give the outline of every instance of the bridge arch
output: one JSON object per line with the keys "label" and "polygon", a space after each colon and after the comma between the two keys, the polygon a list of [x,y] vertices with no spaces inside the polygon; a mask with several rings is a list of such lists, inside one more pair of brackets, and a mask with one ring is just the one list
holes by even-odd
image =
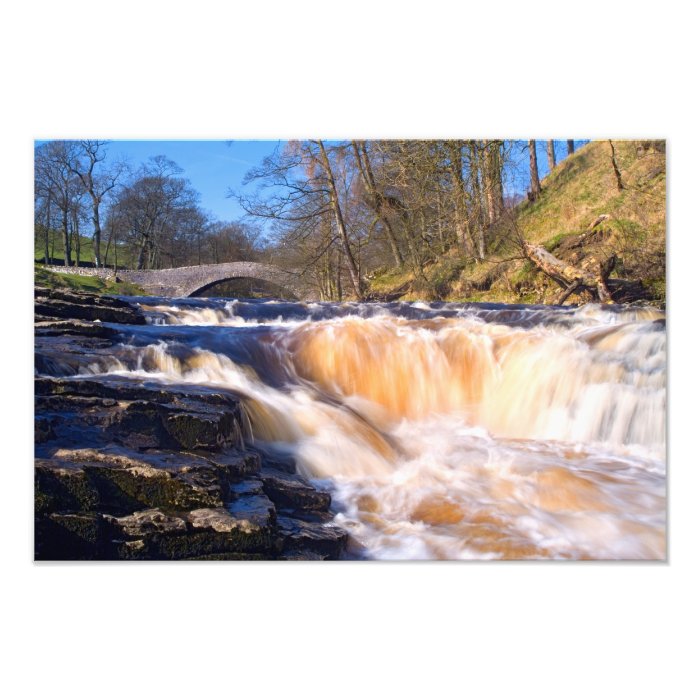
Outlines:
{"label": "bridge arch", "polygon": [[302,299],[307,297],[299,276],[272,265],[257,262],[240,261],[234,262],[145,271],[118,271],[119,277],[139,285],[149,294],[156,296],[177,297],[189,297],[201,290],[223,281],[242,278],[255,279],[270,283],[283,290],[287,290],[296,299]]}
{"label": "bridge arch", "polygon": [[257,296],[276,297],[292,301],[299,301],[298,293],[288,286],[284,286],[278,282],[265,279],[238,276],[225,278],[205,285],[193,291],[189,296],[193,297],[210,296],[209,292],[220,286],[230,282],[238,283],[222,290],[223,294],[214,293],[213,296],[250,297]]}

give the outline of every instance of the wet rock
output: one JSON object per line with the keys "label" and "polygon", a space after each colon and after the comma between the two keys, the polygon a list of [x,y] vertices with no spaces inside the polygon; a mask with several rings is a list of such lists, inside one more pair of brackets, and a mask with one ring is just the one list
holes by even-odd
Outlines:
{"label": "wet rock", "polygon": [[157,509],[148,509],[120,518],[104,517],[111,530],[112,553],[115,558],[126,559],[237,559],[262,558],[263,553],[277,552],[281,550],[281,541],[269,516],[257,518],[257,513],[246,512],[238,517],[225,508],[199,509],[177,515],[169,515]]}
{"label": "wet rock", "polygon": [[100,495],[95,485],[89,480],[85,471],[76,465],[60,463],[40,459],[35,461],[35,513],[41,514],[59,511],[92,511],[99,507],[101,500]]}
{"label": "wet rock", "polygon": [[35,558],[41,560],[78,560],[106,558],[106,553],[103,546],[106,541],[104,534],[104,523],[100,515],[96,513],[53,513],[46,516],[37,517],[35,523]]}
{"label": "wet rock", "polygon": [[[226,471],[231,479],[241,478],[257,474],[261,471],[261,462],[259,454],[246,450],[237,450],[214,454],[207,455],[207,459],[212,463]],[[195,454],[205,454],[201,452],[195,452]]]}
{"label": "wet rock", "polygon": [[154,533],[163,534],[170,534],[183,533],[187,531],[186,521],[181,518],[167,515],[157,509],[149,509],[119,518],[105,516],[106,521],[114,527],[118,528],[126,536],[142,539]]}
{"label": "wet rock", "polygon": [[283,559],[310,559],[314,558],[333,559],[339,559],[347,543],[348,535],[344,530],[330,523],[309,522],[305,520],[283,516],[278,516],[279,531],[284,539]]}
{"label": "wet rock", "polygon": [[[54,428],[55,437],[65,444],[94,444],[116,442],[142,449],[164,447],[178,449],[219,451],[234,446],[242,446],[245,420],[242,406],[238,398],[220,393],[196,395],[175,390],[152,389],[127,383],[104,383],[91,380],[69,380],[38,378],[35,383],[37,413],[44,413],[43,417],[63,426]],[[229,459],[229,469],[245,474],[258,468],[259,458],[250,457],[246,459]],[[75,426],[80,426],[80,433],[76,433]]]}
{"label": "wet rock", "polygon": [[35,418],[35,442],[40,443],[45,442],[55,437],[50,421],[45,418]]}
{"label": "wet rock", "polygon": [[263,468],[260,473],[264,491],[275,504],[282,508],[286,508],[313,511],[325,511],[330,507],[331,497],[329,493],[317,490],[312,484],[299,475],[291,474],[268,468]]}
{"label": "wet rock", "polygon": [[119,378],[79,379],[69,375],[110,367],[114,343],[121,341],[124,332],[105,323],[142,323],[139,311],[123,300],[42,289],[36,291],[37,311],[35,360],[38,376],[35,383],[35,559],[156,559],[160,560],[321,559],[340,557],[346,537],[329,523],[330,496],[295,474],[294,458],[269,455],[243,446],[248,424],[241,399],[233,393],[205,387],[175,386]]}
{"label": "wet rock", "polygon": [[94,337],[105,339],[114,339],[119,335],[119,331],[112,327],[98,323],[92,323],[83,321],[71,320],[58,321],[50,320],[35,322],[35,336],[39,337],[50,336],[58,336],[62,337],[67,335],[71,336]]}
{"label": "wet rock", "polygon": [[131,455],[113,447],[100,451],[92,449],[57,450],[52,459],[37,460],[35,495],[41,510],[99,510],[110,513],[122,514],[145,506],[170,510],[185,510],[204,506],[219,507],[229,498],[228,482],[220,469],[203,459],[173,454],[166,456],[158,454]]}
{"label": "wet rock", "polygon": [[48,290],[44,288],[35,288],[35,314],[41,317],[64,319],[72,319],[136,325],[142,325],[146,323],[146,319],[140,309],[120,299],[84,293],[75,293],[62,290]]}
{"label": "wet rock", "polygon": [[254,493],[238,494],[237,498],[228,504],[227,509],[230,515],[234,518],[240,521],[249,522],[254,526],[259,527],[265,527],[276,524],[277,515],[276,510],[273,504],[264,494]]}
{"label": "wet rock", "polygon": [[123,299],[107,295],[101,295],[88,292],[81,292],[64,289],[53,289],[46,287],[34,286],[34,295],[35,299],[42,299],[60,300],[72,303],[80,303],[97,305],[101,305],[106,307],[124,309],[124,308],[131,309],[136,308],[133,304]]}
{"label": "wet rock", "polygon": [[76,319],[135,325],[141,325],[146,323],[145,319],[141,313],[134,309],[117,309],[98,305],[74,304],[61,301],[39,300],[35,302],[35,313],[48,317],[63,319]]}
{"label": "wet rock", "polygon": [[194,529],[210,529],[217,532],[226,533],[237,531],[252,533],[271,526],[274,522],[275,514],[274,508],[270,502],[263,497],[252,496],[240,499],[228,508],[208,509],[200,509],[191,511],[187,517],[189,522]]}
{"label": "wet rock", "polygon": [[203,411],[191,411],[185,412],[177,408],[170,412],[168,406],[164,406],[165,412],[163,423],[166,432],[181,446],[187,449],[207,449],[216,450],[235,445],[243,446],[243,438],[240,423],[240,411],[235,415],[232,411],[220,412],[211,410]]}
{"label": "wet rock", "polygon": [[262,462],[265,467],[290,474],[297,474],[295,458],[293,456],[284,455],[261,450],[259,450]]}
{"label": "wet rock", "polygon": [[239,482],[231,484],[230,491],[232,497],[237,498],[254,495],[263,495],[264,493],[262,480],[255,478],[250,478]]}

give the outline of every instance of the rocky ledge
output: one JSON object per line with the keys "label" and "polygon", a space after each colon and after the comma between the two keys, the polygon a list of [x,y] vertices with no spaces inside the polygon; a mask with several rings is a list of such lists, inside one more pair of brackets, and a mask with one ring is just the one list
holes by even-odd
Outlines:
{"label": "rocky ledge", "polygon": [[51,292],[52,296],[38,296],[36,329],[37,373],[35,387],[35,556],[36,560],[145,559],[169,560],[244,559],[337,559],[344,555],[348,535],[332,523],[331,496],[296,473],[293,460],[269,456],[247,445],[245,409],[240,398],[227,392],[126,381],[48,376],[59,337],[62,354],[69,345],[74,354],[104,352],[119,339],[120,330],[94,322],[139,324],[145,322],[138,308],[120,300],[83,294]]}

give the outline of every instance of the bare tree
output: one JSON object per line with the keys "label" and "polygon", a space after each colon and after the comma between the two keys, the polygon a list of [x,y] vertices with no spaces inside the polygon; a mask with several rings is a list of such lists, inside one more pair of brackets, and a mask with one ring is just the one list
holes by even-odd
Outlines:
{"label": "bare tree", "polygon": [[340,203],[336,181],[325,147],[322,140],[317,140],[318,155],[313,156],[320,164],[327,180],[331,205],[345,258],[355,294],[358,299],[363,299],[363,287],[359,267],[352,251]]}
{"label": "bare tree", "polygon": [[69,224],[74,200],[80,196],[80,189],[72,171],[70,165],[74,157],[74,146],[71,142],[63,141],[53,141],[42,145],[35,152],[35,166],[46,186],[51,192],[51,196],[61,215],[61,227],[64,245],[64,266],[69,267],[71,263],[71,246]]}
{"label": "bare tree", "polygon": [[378,189],[365,141],[353,141],[352,145],[356,160],[358,170],[366,192],[368,203],[377,218],[382,224],[387,235],[393,257],[398,267],[403,267],[404,261],[394,229],[387,212],[389,208],[386,196]]}
{"label": "bare tree", "polygon": [[[350,230],[343,208],[347,203],[347,197],[342,197],[338,179],[343,159],[344,146],[340,145],[327,148],[322,141],[294,141],[265,158],[261,166],[250,171],[243,183],[260,182],[260,191],[254,196],[229,194],[236,197],[245,211],[250,215],[269,220],[278,226],[285,242],[293,238],[297,249],[304,252],[304,265],[310,268],[317,264],[337,242],[356,297],[362,299],[363,293],[360,266],[350,238]],[[324,225],[329,215],[335,223],[335,234],[329,238],[323,237]],[[263,196],[266,189],[270,191],[269,197]],[[316,241],[309,247],[308,241]]]}
{"label": "bare tree", "polygon": [[100,206],[106,194],[113,190],[118,184],[125,171],[125,164],[118,162],[108,169],[103,166],[106,156],[105,145],[109,142],[96,140],[86,140],[77,142],[70,165],[71,172],[78,177],[85,191],[91,200],[92,210],[94,262],[96,267],[102,266],[100,247],[101,239]]}
{"label": "bare tree", "polygon": [[193,190],[188,180],[179,176],[183,171],[177,164],[163,156],[154,156],[137,172],[134,180],[121,191],[115,205],[119,211],[118,219],[126,228],[122,239],[131,241],[137,249],[137,269],[153,269],[161,266],[164,257],[170,258],[169,264],[174,265],[177,252],[175,242],[183,225],[184,217],[192,216],[197,204],[198,193]]}
{"label": "bare tree", "polygon": [[54,197],[51,180],[45,170],[41,160],[37,160],[34,175],[35,222],[35,229],[37,236],[41,234],[44,251],[44,260],[45,264],[49,265],[52,257],[49,248],[49,241],[52,222],[51,218],[53,198]]}

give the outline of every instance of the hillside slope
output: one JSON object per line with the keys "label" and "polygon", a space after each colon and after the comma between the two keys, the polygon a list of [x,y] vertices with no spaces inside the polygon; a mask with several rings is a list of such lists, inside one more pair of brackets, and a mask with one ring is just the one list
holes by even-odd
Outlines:
{"label": "hillside slope", "polygon": [[[666,224],[666,175],[664,142],[612,141],[623,187],[620,191],[612,164],[610,142],[592,141],[557,165],[542,181],[542,193],[536,202],[522,202],[489,231],[490,244],[487,263],[466,263],[458,250],[437,261],[426,270],[428,285],[418,284],[407,274],[390,273],[372,282],[373,291],[379,294],[388,292],[391,284],[402,285],[409,290],[404,299],[431,297],[457,301],[497,301],[515,303],[554,303],[562,290],[528,260],[512,260],[517,255],[513,245],[514,232],[518,232],[527,242],[542,246],[567,263],[585,266],[588,259],[615,254],[617,262],[611,276],[641,282],[651,299],[659,304],[665,301]],[[596,233],[582,241],[581,235],[600,215],[608,215],[595,229]],[[568,303],[586,302],[586,294],[571,295]]]}

